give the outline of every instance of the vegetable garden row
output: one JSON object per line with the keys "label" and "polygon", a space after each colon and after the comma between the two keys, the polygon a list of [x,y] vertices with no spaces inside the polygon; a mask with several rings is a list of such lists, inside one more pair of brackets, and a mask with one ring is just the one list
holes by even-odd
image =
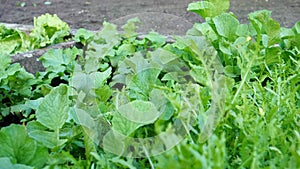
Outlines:
{"label": "vegetable garden row", "polygon": [[[195,12],[206,20],[202,23],[197,23],[183,36],[174,36],[172,41],[154,31],[142,36],[135,31],[140,22],[138,18],[129,19],[120,32],[115,25],[104,21],[102,29],[96,32],[80,29],[71,35],[69,26],[55,15],[46,14],[34,19],[34,28],[29,32],[25,32],[0,25],[0,168],[10,169],[51,168],[128,168],[132,169],[153,168],[161,169],[172,168],[289,168],[293,169],[300,168],[300,20],[291,28],[284,28],[276,21],[271,18],[271,12],[266,10],[257,11],[249,14],[249,24],[241,24],[235,15],[229,11],[229,0],[206,0],[189,4],[188,11]],[[31,66],[42,63],[43,67],[38,71],[30,71],[18,62],[31,59],[26,53],[36,50],[46,51]],[[67,44],[72,44],[66,47],[54,48],[55,44]],[[25,57],[14,60],[16,55]]]}

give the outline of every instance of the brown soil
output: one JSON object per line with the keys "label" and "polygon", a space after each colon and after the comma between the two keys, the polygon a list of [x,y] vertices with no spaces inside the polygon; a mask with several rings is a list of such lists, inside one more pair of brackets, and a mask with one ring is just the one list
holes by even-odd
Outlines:
{"label": "brown soil", "polygon": [[[70,1],[62,0],[47,0],[52,3],[49,5],[45,5],[46,0],[25,0],[21,1],[13,0],[0,0],[0,22],[27,24],[32,24],[33,20],[33,17],[46,13],[58,14],[60,18],[70,24],[71,28],[84,28],[92,30],[96,30],[100,28],[102,23],[104,20],[122,25],[126,20],[135,16],[139,16],[144,25],[140,30],[146,32],[152,29],[164,34],[183,34],[187,29],[191,27],[193,22],[202,22],[201,18],[196,14],[186,11],[187,5],[194,0],[74,0]],[[292,27],[296,22],[300,20],[300,0],[232,0],[230,10],[238,16],[241,22],[247,22],[247,15],[251,12],[261,9],[267,9],[273,11],[272,15],[274,19],[278,20],[284,27]],[[24,1],[26,5],[22,7],[20,3]]]}

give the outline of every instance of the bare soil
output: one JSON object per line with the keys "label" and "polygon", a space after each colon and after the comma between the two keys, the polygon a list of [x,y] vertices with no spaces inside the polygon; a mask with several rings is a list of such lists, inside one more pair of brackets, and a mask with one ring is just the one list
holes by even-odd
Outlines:
{"label": "bare soil", "polygon": [[[92,30],[98,30],[101,26],[104,20],[121,25],[126,22],[127,19],[137,16],[142,20],[143,25],[139,31],[146,32],[152,29],[164,34],[184,34],[186,30],[190,28],[195,22],[202,22],[201,17],[186,10],[188,4],[194,0],[68,0],[47,0],[52,3],[48,5],[45,4],[46,0],[25,0],[21,1],[15,0],[0,0],[0,22],[26,24],[33,24],[33,17],[34,17],[47,13],[56,14],[63,20],[67,22],[73,28],[84,28]],[[247,22],[247,17],[249,13],[261,9],[273,10],[272,17],[280,22],[285,27],[292,27],[296,22],[300,20],[300,0],[231,0],[231,6],[230,10],[238,16],[241,22]],[[24,1],[25,6],[20,5]]]}

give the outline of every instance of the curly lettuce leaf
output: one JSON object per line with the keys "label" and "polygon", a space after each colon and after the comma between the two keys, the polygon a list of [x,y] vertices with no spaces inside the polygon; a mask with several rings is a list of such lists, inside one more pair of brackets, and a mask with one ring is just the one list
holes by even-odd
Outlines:
{"label": "curly lettuce leaf", "polygon": [[31,50],[29,37],[25,33],[18,30],[6,28],[5,26],[1,25],[0,26],[0,53],[7,54],[13,54],[19,52],[23,52],[27,50]]}
{"label": "curly lettuce leaf", "polygon": [[62,21],[56,14],[52,15],[48,14],[44,14],[46,15],[41,15],[40,17],[34,18],[34,28],[30,34],[30,36],[34,38],[34,44],[35,48],[44,47],[48,45],[53,44],[59,43],[64,41],[64,37],[69,35],[70,28],[69,28],[68,24]]}

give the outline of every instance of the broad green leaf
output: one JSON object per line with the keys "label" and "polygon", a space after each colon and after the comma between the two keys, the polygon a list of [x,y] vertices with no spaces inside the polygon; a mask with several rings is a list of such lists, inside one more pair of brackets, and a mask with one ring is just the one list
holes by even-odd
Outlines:
{"label": "broad green leaf", "polygon": [[110,98],[113,94],[113,89],[108,86],[109,85],[105,85],[95,90],[96,95],[98,99],[102,102],[105,102],[106,103]]}
{"label": "broad green leaf", "polygon": [[27,134],[24,126],[13,124],[9,126],[1,129],[0,134],[0,157],[9,157],[12,163],[17,164],[23,164],[27,165],[34,166],[38,168],[42,167],[45,163],[47,159],[48,154],[47,149],[37,144],[37,142],[30,138]]}
{"label": "broad green leaf", "polygon": [[296,34],[300,34],[300,21],[299,21],[296,23],[295,24],[293,28],[293,30],[294,30]]}
{"label": "broad green leaf", "polygon": [[208,82],[208,78],[207,76],[204,68],[200,66],[192,65],[191,64],[191,68],[190,73],[194,80],[199,83],[203,85],[209,85],[207,84]]}
{"label": "broad green leaf", "polygon": [[207,17],[213,17],[225,12],[228,10],[230,5],[229,0],[204,0],[206,1],[202,1],[194,2],[189,4],[187,10],[193,12],[197,13],[198,14],[205,19]]}
{"label": "broad green leaf", "polygon": [[166,40],[166,38],[162,35],[161,35],[156,32],[152,32],[154,31],[151,32],[145,36],[145,38],[152,42],[154,46],[159,47],[165,44]]}
{"label": "broad green leaf", "polygon": [[211,26],[211,25],[206,22],[200,24],[198,23],[197,22],[194,26],[194,28],[201,32],[203,35],[204,36],[205,36],[212,42],[216,41],[218,39],[218,35],[217,32],[215,32]]}
{"label": "broad green leaf", "polygon": [[74,39],[76,42],[80,42],[84,45],[86,45],[94,38],[94,34],[91,32],[85,29],[81,28],[79,29],[78,29],[75,35]]}
{"label": "broad green leaf", "polygon": [[224,41],[220,41],[219,43],[219,47],[220,51],[223,51],[221,52],[227,55],[230,55],[231,57],[232,53],[231,51],[230,44],[228,42],[223,40]]}
{"label": "broad green leaf", "polygon": [[138,98],[143,100],[147,98],[148,98],[149,94],[154,87],[155,85],[159,85],[160,83],[159,79],[158,81],[158,76],[161,70],[154,68],[150,68],[139,72],[134,75],[131,80],[128,84],[128,88],[130,89],[130,97],[139,99]]}
{"label": "broad green leaf", "polygon": [[[188,76],[188,66],[180,57],[175,54],[171,52],[166,49],[162,49],[160,48],[150,53],[150,61],[153,66],[154,67],[158,67],[156,68],[162,69],[162,72],[168,72],[160,79],[166,81],[170,81],[175,80],[175,81],[180,83],[183,82],[183,83],[187,81],[186,80],[184,77]],[[187,70],[185,71],[182,70]]]}
{"label": "broad green leaf", "polygon": [[71,115],[74,120],[77,124],[81,124],[80,125],[90,129],[94,128],[96,126],[95,122],[89,113],[89,112],[86,111],[82,109],[75,107],[73,108],[72,109]]}
{"label": "broad green leaf", "polygon": [[259,36],[261,36],[265,33],[268,37],[268,46],[271,46],[275,44],[280,42],[280,31],[281,33],[280,27],[280,23],[276,21],[271,18],[271,11],[264,10],[260,10],[249,14],[249,20],[251,24],[255,29],[255,30]]}
{"label": "broad green leaf", "polygon": [[166,64],[175,60],[178,59],[178,56],[177,56],[169,51],[165,49],[161,48],[158,49],[153,52],[153,60],[158,61],[156,62],[161,62],[162,64]]}
{"label": "broad green leaf", "polygon": [[63,72],[68,69],[69,66],[73,64],[71,63],[74,62],[77,55],[82,54],[79,52],[81,51],[76,48],[71,48],[73,49],[67,48],[69,49],[51,49],[47,51],[44,55],[39,58],[40,62],[41,60],[43,64],[47,71],[52,71],[57,73],[62,72]]}
{"label": "broad green leaf", "polygon": [[[86,57],[89,63],[85,64],[85,69],[88,70],[88,69],[97,70],[99,67],[99,59],[103,59],[106,57],[111,57],[115,55],[115,52],[114,47],[120,43],[121,37],[119,33],[117,31],[116,25],[108,23],[109,22],[105,22],[104,21],[102,30],[96,33],[94,37],[94,40],[88,45],[88,49],[86,52]],[[93,71],[89,71],[87,72],[91,72]]]}
{"label": "broad green leaf", "polygon": [[19,94],[19,97],[15,97],[12,99],[16,100],[14,102],[17,100],[24,99],[21,97],[30,97],[30,96],[32,93],[32,85],[36,83],[37,82],[32,74],[27,72],[24,68],[21,67],[19,63],[17,63],[10,65],[5,71],[1,71],[0,69],[0,81],[2,81],[2,88],[4,88],[6,90],[12,92],[10,93],[15,93],[15,92]]}
{"label": "broad green leaf", "polygon": [[103,28],[98,32],[96,33],[95,38],[96,43],[101,44],[99,43],[110,44],[111,47],[118,43],[119,43],[120,37],[119,33],[118,33],[116,25],[106,22],[103,23]]}
{"label": "broad green leaf", "polygon": [[94,72],[90,74],[85,73],[81,72],[74,72],[74,74],[72,78],[71,79],[71,83],[70,85],[80,91],[81,90],[85,92],[85,93],[89,93],[91,89],[97,89],[101,87],[105,84],[107,79],[111,76],[112,70],[113,69],[109,68],[103,72]]}
{"label": "broad green leaf", "polygon": [[249,28],[247,24],[239,24],[236,31],[236,35],[240,37],[246,37],[250,35]]}
{"label": "broad green leaf", "polygon": [[296,23],[292,29],[295,33],[295,34],[292,45],[295,45],[299,50],[300,48],[300,41],[299,43],[300,35],[300,21]]}
{"label": "broad green leaf", "polygon": [[9,160],[11,159],[7,157],[4,157],[0,158],[0,168],[3,169],[34,169],[34,167],[28,166],[21,164],[14,164]]}
{"label": "broad green leaf", "polygon": [[47,128],[46,127],[41,125],[39,122],[35,121],[32,121],[28,123],[27,128],[28,133],[29,137],[30,137],[41,143],[46,147],[52,149],[60,146],[67,142],[67,140],[66,139],[60,140],[62,139],[59,139],[58,133],[47,131],[46,132]]}
{"label": "broad green leaf", "polygon": [[[112,154],[120,155],[124,154],[125,148],[126,144],[125,146],[124,140],[125,140],[127,135],[123,135],[132,131],[124,131],[124,134],[122,133],[123,129],[128,129],[127,126],[128,125],[122,125],[122,124],[119,126],[116,126],[116,130],[111,130],[104,136],[103,141],[103,149],[107,152],[114,153]],[[122,123],[121,119],[119,119],[115,121],[117,122],[121,122]],[[121,131],[118,131],[119,127]],[[131,133],[127,134],[129,135]],[[115,115],[114,118],[116,117]],[[117,123],[116,125],[118,125]]]}
{"label": "broad green leaf", "polygon": [[236,32],[238,28],[239,24],[239,22],[235,17],[230,14],[226,13],[224,13],[222,14],[217,16],[213,18],[213,22],[216,28],[218,34],[226,38],[231,41],[234,41],[236,36]]}
{"label": "broad green leaf", "polygon": [[116,52],[117,55],[124,56],[133,55],[135,51],[135,49],[134,45],[130,44],[122,44],[118,49]]}
{"label": "broad green leaf", "polygon": [[174,108],[170,102],[166,97],[164,93],[164,91],[156,89],[155,89],[151,91],[149,99],[150,99],[151,103],[153,103],[154,104],[156,109],[158,110],[161,115],[160,115],[159,119],[165,120],[169,120],[173,115],[175,111]]}
{"label": "broad green leaf", "polygon": [[112,124],[112,128],[120,134],[124,135],[125,136],[129,136],[131,134],[140,127],[144,125],[144,124],[137,123],[129,120],[121,115],[120,113],[116,112],[113,117]]}
{"label": "broad green leaf", "polygon": [[287,38],[291,38],[295,36],[295,34],[292,29],[288,28],[281,28],[280,38],[281,37],[283,39]]}
{"label": "broad green leaf", "polygon": [[151,103],[151,102],[139,100],[136,100],[124,105],[121,105],[118,109],[119,113],[128,120],[129,120],[136,123],[147,124],[154,123],[154,122],[160,115],[160,114],[154,104]]}
{"label": "broad green leaf", "polygon": [[[125,70],[126,74],[127,72],[124,67],[128,67],[132,70],[129,71],[134,71],[132,72],[137,73],[151,67],[151,66],[148,60],[144,58],[144,57],[141,53],[137,52],[139,53],[134,53],[136,54],[132,57],[128,58],[121,63],[120,66],[122,69],[121,71]],[[121,73],[123,72],[119,72]]]}
{"label": "broad green leaf", "polygon": [[[112,85],[113,85],[116,83],[120,83],[125,84],[131,81],[132,77],[139,72],[140,72],[146,69],[151,68],[152,65],[150,64],[148,60],[143,57],[142,53],[138,52],[136,53],[135,53],[133,57],[127,58],[120,63],[119,64],[117,72],[118,73],[113,76],[113,80]],[[152,68],[156,66],[154,64]]]}
{"label": "broad green leaf", "polygon": [[85,72],[88,73],[96,72],[98,69],[99,71],[100,65],[98,56],[94,56],[88,55],[90,56],[87,56],[85,61],[84,68]]}
{"label": "broad green leaf", "polygon": [[275,63],[279,63],[280,61],[280,56],[282,52],[282,51],[281,47],[277,46],[279,47],[271,47],[266,49],[265,59],[265,63],[268,65]]}
{"label": "broad green leaf", "polygon": [[55,131],[59,130],[63,126],[66,121],[68,117],[69,103],[67,92],[69,88],[65,85],[60,85],[60,86],[53,89],[52,90],[42,101],[36,112],[37,121],[38,121],[45,126]]}
{"label": "broad green leaf", "polygon": [[137,33],[135,32],[137,28],[136,24],[140,24],[142,22],[139,20],[140,19],[136,17],[136,18],[129,19],[126,24],[122,26],[122,28],[124,31],[123,37],[124,35],[127,38],[132,37],[137,35]]}
{"label": "broad green leaf", "polygon": [[74,73],[71,79],[70,80],[70,86],[74,87],[78,93],[81,91],[85,94],[84,98],[85,97],[89,96],[90,93],[94,87],[94,82],[95,80],[91,78],[92,77],[88,74],[83,72],[74,72]]}
{"label": "broad green leaf", "polygon": [[177,72],[169,72],[171,73],[167,73],[160,79],[163,81],[174,81],[179,82],[178,76],[179,76]]}
{"label": "broad green leaf", "polygon": [[229,66],[226,66],[224,71],[226,72],[224,72],[227,76],[232,77],[238,77],[240,75],[240,71],[239,67],[235,66],[227,65]]}
{"label": "broad green leaf", "polygon": [[112,70],[110,66],[106,71],[102,72],[95,72],[90,74],[90,76],[93,81],[94,86],[92,87],[95,89],[102,87],[105,83],[106,83],[107,79],[111,76]]}
{"label": "broad green leaf", "polygon": [[11,108],[11,112],[27,112],[24,114],[22,114],[26,117],[28,117],[31,113],[32,110],[36,110],[37,108],[40,104],[43,98],[40,98],[36,100],[25,100],[27,101],[23,104],[20,104],[9,107]]}
{"label": "broad green leaf", "polygon": [[26,106],[34,110],[36,110],[41,103],[42,102],[42,98],[38,98],[40,99],[32,100],[27,100],[25,103]]}

